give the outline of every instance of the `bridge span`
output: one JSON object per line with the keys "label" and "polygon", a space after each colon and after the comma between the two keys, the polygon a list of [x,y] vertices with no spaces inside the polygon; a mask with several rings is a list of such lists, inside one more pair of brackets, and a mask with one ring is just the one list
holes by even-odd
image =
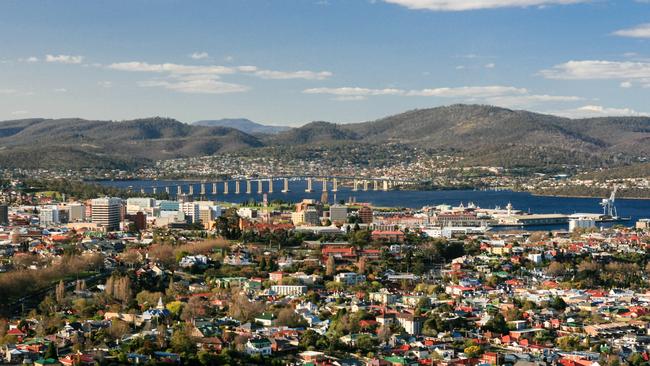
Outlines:
{"label": "bridge span", "polygon": [[[307,193],[315,192],[317,188],[323,192],[337,192],[342,186],[349,187],[351,191],[387,191],[419,183],[420,181],[389,178],[384,177],[378,178],[364,177],[330,176],[296,176],[292,177],[259,177],[197,182],[190,182],[171,185],[153,185],[139,188],[142,194],[155,194],[165,192],[171,196],[190,195],[188,196],[245,195],[272,193],[279,187],[281,193],[287,193],[292,191],[292,187],[297,182],[305,182],[299,187]],[[277,181],[281,182],[278,187]]]}

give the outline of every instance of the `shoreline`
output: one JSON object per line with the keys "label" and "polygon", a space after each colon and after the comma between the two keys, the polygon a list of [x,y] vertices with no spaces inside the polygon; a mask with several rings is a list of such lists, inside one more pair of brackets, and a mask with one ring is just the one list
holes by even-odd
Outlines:
{"label": "shoreline", "polygon": [[[600,196],[581,195],[563,194],[553,194],[535,193],[528,191],[513,191],[516,192],[527,192],[534,196],[545,197],[550,197],[573,198],[582,198],[601,199],[604,197]],[[650,200],[650,197],[616,197],[617,200]]]}

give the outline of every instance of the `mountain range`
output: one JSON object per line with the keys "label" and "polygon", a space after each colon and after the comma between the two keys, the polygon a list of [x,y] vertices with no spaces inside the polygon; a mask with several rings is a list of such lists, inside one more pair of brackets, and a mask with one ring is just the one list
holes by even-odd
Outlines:
{"label": "mountain range", "polygon": [[381,145],[396,143],[412,145],[419,148],[461,155],[471,164],[499,165],[509,167],[528,167],[577,164],[595,167],[608,167],[631,164],[650,154],[650,117],[613,117],[582,119],[571,119],[525,111],[480,105],[452,105],[443,107],[414,110],[372,121],[349,124],[338,124],[326,122],[313,122],[297,128],[266,126],[244,119],[230,120],[202,121],[189,124],[166,118],[152,118],[118,122],[75,119],[27,119],[0,122],[0,165],[7,167],[39,168],[46,167],[69,168],[92,167],[128,168],[150,164],[156,160],[208,155],[260,147],[341,144],[358,144]]}
{"label": "mountain range", "polygon": [[285,126],[274,126],[261,124],[244,118],[239,118],[237,119],[228,119],[208,120],[204,120],[193,122],[192,125],[197,126],[220,127],[226,127],[236,129],[243,132],[251,134],[275,134],[289,130],[292,128]]}

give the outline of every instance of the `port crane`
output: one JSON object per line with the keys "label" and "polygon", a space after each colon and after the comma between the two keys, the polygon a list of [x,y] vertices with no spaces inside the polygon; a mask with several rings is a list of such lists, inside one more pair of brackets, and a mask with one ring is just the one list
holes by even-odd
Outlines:
{"label": "port crane", "polygon": [[616,208],[614,204],[615,202],[615,198],[617,190],[617,186],[614,186],[614,188],[609,198],[603,198],[600,204],[603,208],[603,214],[608,217],[613,218],[617,217],[617,213]]}

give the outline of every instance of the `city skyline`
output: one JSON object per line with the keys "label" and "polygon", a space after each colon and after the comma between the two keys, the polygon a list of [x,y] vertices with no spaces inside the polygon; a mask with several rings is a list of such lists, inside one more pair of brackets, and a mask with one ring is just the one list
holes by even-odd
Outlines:
{"label": "city skyline", "polygon": [[190,122],[194,120],[245,117],[261,123],[297,126],[317,119],[340,123],[366,121],[407,110],[457,103],[481,103],[573,117],[616,115],[647,115],[650,111],[644,103],[650,91],[650,26],[646,16],[650,4],[643,1],[531,0],[481,0],[467,1],[415,0],[331,1],[222,1],[218,2],[138,1],[105,3],[8,1],[0,2],[0,46],[0,119],[78,117],[92,119],[130,119],[159,115]]}

